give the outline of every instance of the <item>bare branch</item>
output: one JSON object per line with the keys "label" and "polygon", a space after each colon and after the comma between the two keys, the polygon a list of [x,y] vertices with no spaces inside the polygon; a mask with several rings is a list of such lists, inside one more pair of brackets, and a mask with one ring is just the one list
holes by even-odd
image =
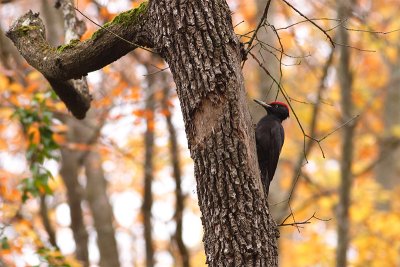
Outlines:
{"label": "bare branch", "polygon": [[335,43],[331,37],[327,32],[327,31],[323,29],[317,24],[312,20],[311,20],[301,12],[288,2],[286,0],[282,0],[284,3],[290,7],[297,13],[304,18],[313,25],[317,28],[324,33],[332,45],[334,47],[335,47]]}
{"label": "bare branch", "polygon": [[315,219],[319,221],[323,221],[326,222],[331,220],[331,218],[327,219],[323,219],[316,216],[316,212],[314,212],[312,216],[307,219],[303,221],[299,222],[294,221],[293,223],[285,223],[287,219],[291,217],[291,214],[290,214],[284,219],[282,223],[278,225],[279,227],[286,226],[294,226],[298,229],[299,229],[299,225],[310,224],[312,219]]}
{"label": "bare branch", "polygon": [[[83,119],[90,106],[91,96],[84,90],[78,90],[70,79],[79,79],[84,76],[89,72],[99,69],[126,54],[139,46],[132,44],[137,44],[141,46],[152,46],[149,41],[146,24],[147,5],[143,3],[140,7],[120,14],[113,21],[118,21],[123,17],[128,21],[117,23],[109,23],[106,28],[107,30],[100,29],[88,40],[81,42],[77,40],[72,41],[68,44],[55,48],[49,45],[45,38],[45,29],[42,21],[38,15],[30,11],[15,22],[7,33],[7,37],[11,39],[21,54],[28,62],[31,65],[42,73],[49,82],[57,94],[76,118]],[[119,36],[133,41],[131,43],[123,42],[115,36]],[[129,23],[130,27],[126,27],[126,23]]]}

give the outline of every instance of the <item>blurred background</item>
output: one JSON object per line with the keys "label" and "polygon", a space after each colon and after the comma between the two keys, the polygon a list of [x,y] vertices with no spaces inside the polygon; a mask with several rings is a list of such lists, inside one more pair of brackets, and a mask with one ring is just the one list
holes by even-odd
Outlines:
{"label": "blurred background", "polygon": [[[192,162],[187,146],[183,123],[174,83],[167,66],[160,58],[143,50],[138,49],[110,65],[87,76],[90,91],[94,97],[91,111],[84,121],[76,121],[51,91],[47,81],[21,58],[5,35],[13,21],[30,9],[39,13],[45,23],[48,41],[56,47],[64,44],[66,28],[62,8],[55,8],[56,0],[0,0],[0,266],[206,266],[202,242],[202,229]],[[286,137],[277,172],[271,186],[269,200],[271,212],[279,226],[279,266],[400,266],[400,90],[400,21],[397,15],[400,2],[393,0],[373,1],[369,0],[347,1],[314,0],[306,1],[272,1],[266,21],[260,26],[243,69],[254,124],[266,113],[250,99],[287,101],[293,109],[289,119],[284,122]],[[141,2],[122,0],[80,0],[73,3],[88,19],[77,13],[78,17],[87,28],[80,39],[87,39],[99,28],[94,22],[102,24],[113,19],[118,13],[138,6]],[[236,34],[242,42],[249,42],[263,14],[267,0],[229,0]]]}

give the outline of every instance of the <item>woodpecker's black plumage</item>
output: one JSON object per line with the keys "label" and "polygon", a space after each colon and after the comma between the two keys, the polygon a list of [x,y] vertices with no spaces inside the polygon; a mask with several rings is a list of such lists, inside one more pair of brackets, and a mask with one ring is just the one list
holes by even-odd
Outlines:
{"label": "woodpecker's black plumage", "polygon": [[284,141],[284,129],[282,126],[282,121],[289,117],[289,110],[287,105],[281,102],[274,102],[267,104],[258,100],[253,100],[257,103],[264,107],[268,114],[262,118],[258,123],[256,127],[256,141],[258,161],[263,183],[265,187],[265,191],[268,196],[269,187],[275,173],[280,154]]}

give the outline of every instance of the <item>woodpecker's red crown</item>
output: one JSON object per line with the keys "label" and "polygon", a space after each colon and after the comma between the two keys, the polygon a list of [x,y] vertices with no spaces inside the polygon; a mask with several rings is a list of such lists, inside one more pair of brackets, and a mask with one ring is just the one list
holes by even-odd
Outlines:
{"label": "woodpecker's red crown", "polygon": [[269,103],[270,106],[277,105],[283,106],[286,107],[286,108],[288,111],[289,114],[289,108],[287,104],[282,102],[276,101]]}

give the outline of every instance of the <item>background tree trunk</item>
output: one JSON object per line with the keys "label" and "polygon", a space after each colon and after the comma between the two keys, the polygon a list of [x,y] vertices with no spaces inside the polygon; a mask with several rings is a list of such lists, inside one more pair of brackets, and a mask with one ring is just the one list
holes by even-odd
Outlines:
{"label": "background tree trunk", "polygon": [[[75,251],[77,259],[82,262],[83,266],[89,266],[88,247],[88,235],[83,218],[83,212],[81,204],[82,203],[84,190],[78,180],[78,173],[79,165],[78,163],[79,153],[63,147],[61,149],[61,165],[60,174],[66,187],[68,204],[70,212],[71,224],[70,226],[73,234],[76,247]],[[69,131],[69,138],[72,138],[72,128]]]}
{"label": "background tree trunk", "polygon": [[49,213],[47,204],[46,200],[46,196],[47,195],[44,194],[40,195],[40,217],[41,217],[44,228],[48,235],[48,238],[51,245],[55,248],[59,250],[59,249],[56,242],[56,235],[53,227],[51,223],[49,216],[48,212]]}
{"label": "background tree trunk", "polygon": [[[349,244],[349,229],[350,225],[349,210],[351,203],[352,173],[353,149],[353,139],[355,127],[355,123],[353,122],[343,128],[342,156],[341,163],[341,182],[339,190],[339,201],[337,209],[337,222],[338,226],[337,231],[338,239],[336,257],[336,267],[347,267],[347,252]],[[343,26],[338,29],[339,43],[342,44],[339,48],[340,54],[338,69],[338,75],[341,92],[342,121],[345,122],[352,118],[353,114],[352,87],[352,76],[350,68],[350,54],[348,46],[349,44],[349,35],[347,31]],[[348,19],[351,14],[352,2],[342,0],[338,2],[338,18],[342,20]]]}
{"label": "background tree trunk", "polygon": [[[66,185],[71,217],[71,227],[73,231],[76,244],[76,254],[83,254],[80,259],[88,258],[87,251],[88,234],[84,223],[81,205],[85,197],[89,205],[97,235],[97,242],[100,254],[100,266],[119,266],[119,259],[117,246],[113,224],[113,212],[107,196],[107,185],[102,167],[101,155],[97,152],[95,145],[102,122],[97,121],[92,118],[93,114],[91,112],[84,121],[78,121],[70,117],[66,117],[66,123],[68,127],[68,143],[85,145],[86,150],[82,151],[71,150],[67,148],[62,148],[62,166],[60,173]],[[86,178],[86,187],[84,188],[79,184],[78,177],[79,170],[83,165]]]}
{"label": "background tree trunk", "polygon": [[[146,257],[146,266],[151,267],[155,265],[154,256],[154,250],[152,232],[152,214],[151,212],[153,203],[152,184],[154,177],[154,166],[153,162],[154,150],[154,129],[155,123],[154,119],[155,103],[154,94],[157,87],[156,79],[154,75],[148,75],[146,78],[147,84],[145,109],[146,117],[146,130],[144,136],[145,151],[144,172],[144,191],[142,207],[143,220]],[[146,65],[147,73],[151,73],[150,69],[150,65]]]}
{"label": "background tree trunk", "polygon": [[[41,0],[41,10],[40,12],[43,16],[46,27],[46,32],[47,32],[46,36],[49,43],[55,46],[61,44],[64,38],[64,24],[62,11],[54,7],[56,1],[52,0]],[[66,1],[68,0],[61,0]]]}
{"label": "background tree trunk", "polygon": [[107,185],[102,166],[102,161],[100,155],[96,150],[91,150],[84,159],[84,164],[87,181],[86,192],[88,201],[94,221],[94,225],[97,233],[97,242],[100,254],[100,266],[103,267],[115,266],[116,267],[120,266],[119,261],[118,251],[113,224],[113,212],[107,194]]}
{"label": "background tree trunk", "polygon": [[169,143],[170,151],[171,163],[173,170],[173,176],[175,180],[176,189],[175,190],[175,197],[176,201],[175,208],[175,213],[174,217],[176,225],[176,229],[173,238],[176,243],[179,253],[180,264],[178,266],[186,267],[190,267],[190,256],[187,248],[183,240],[182,233],[183,235],[183,215],[184,211],[185,197],[182,191],[181,185],[182,181],[179,147],[176,130],[172,120],[172,113],[168,104],[172,90],[169,86],[167,80],[167,75],[164,74],[164,88],[163,93],[162,108],[165,113],[165,117],[169,135]]}
{"label": "background tree trunk", "polygon": [[[382,116],[383,122],[383,130],[384,128],[383,136],[380,141],[380,146],[379,157],[377,165],[375,169],[375,175],[377,180],[385,189],[390,190],[399,185],[400,167],[399,156],[400,158],[400,149],[399,147],[400,141],[399,137],[394,135],[395,128],[400,126],[400,88],[399,84],[400,78],[400,70],[398,66],[400,59],[400,45],[397,45],[397,56],[394,60],[389,58],[385,55],[382,55],[389,69],[389,80],[383,106],[383,112]],[[380,207],[383,208],[388,208],[386,204]]]}

